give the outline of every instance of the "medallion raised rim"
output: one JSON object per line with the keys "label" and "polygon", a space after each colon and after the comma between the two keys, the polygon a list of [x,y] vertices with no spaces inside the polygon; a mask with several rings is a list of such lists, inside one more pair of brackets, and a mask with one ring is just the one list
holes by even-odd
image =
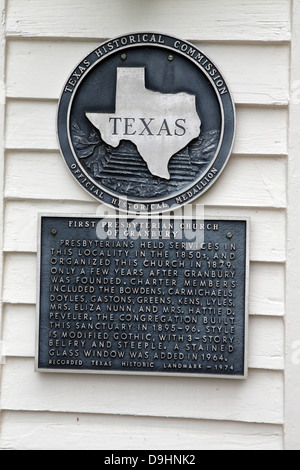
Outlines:
{"label": "medallion raised rim", "polygon": [[[171,211],[181,207],[203,195],[212,186],[222,173],[229,160],[234,142],[236,129],[236,116],[235,107],[231,92],[223,75],[213,61],[201,50],[190,42],[174,36],[157,32],[137,32],[135,33],[128,33],[106,41],[95,48],[82,59],[73,70],[66,81],[60,96],[57,114],[57,137],[61,154],[65,163],[72,175],[83,189],[95,199],[109,207],[132,214],[157,214]],[[70,133],[70,115],[74,98],[85,77],[102,61],[113,54],[120,54],[122,51],[141,46],[151,46],[173,51],[180,54],[193,63],[206,75],[212,85],[219,102],[222,120],[221,127],[221,137],[213,158],[210,162],[204,174],[197,178],[188,186],[183,189],[173,193],[170,197],[158,197],[148,198],[130,197],[110,190],[94,180],[85,170],[80,163],[75,151]],[[226,93],[221,94],[213,78],[209,73],[212,66],[223,84],[222,90],[226,89]],[[204,60],[204,64],[197,63],[193,56],[186,54],[189,49],[199,53]],[[87,63],[90,64],[75,83],[74,75],[77,69]],[[132,44],[128,38],[147,38],[156,38],[158,42],[147,40]],[[205,69],[205,64],[210,64],[209,69]],[[128,43],[120,45],[121,41]],[[102,56],[98,55],[102,49]],[[81,174],[81,181],[77,175]],[[115,49],[112,45],[118,45]]]}

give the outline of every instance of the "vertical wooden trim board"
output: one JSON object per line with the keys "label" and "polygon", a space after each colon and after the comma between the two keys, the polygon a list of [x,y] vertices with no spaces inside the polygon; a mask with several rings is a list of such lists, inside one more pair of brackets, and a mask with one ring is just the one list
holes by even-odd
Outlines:
{"label": "vertical wooden trim board", "polygon": [[5,142],[5,108],[6,96],[5,73],[5,57],[6,53],[5,24],[5,0],[0,0],[0,221],[1,219],[0,226],[0,434],[1,432],[2,412],[1,399],[2,365],[4,361],[4,344],[2,339],[3,313],[2,289],[3,283],[3,244],[4,222],[4,209],[3,205],[4,183],[4,171],[5,149],[4,140]]}
{"label": "vertical wooden trim board", "polygon": [[286,333],[285,337],[286,345],[285,388],[285,449],[290,450],[300,450],[300,410],[299,401],[300,379],[300,321],[299,308],[300,286],[300,192],[300,129],[299,125],[300,117],[300,0],[293,0],[292,17],[291,70],[290,85],[291,93],[289,123],[289,154],[288,177],[288,200],[287,247],[286,294]]}

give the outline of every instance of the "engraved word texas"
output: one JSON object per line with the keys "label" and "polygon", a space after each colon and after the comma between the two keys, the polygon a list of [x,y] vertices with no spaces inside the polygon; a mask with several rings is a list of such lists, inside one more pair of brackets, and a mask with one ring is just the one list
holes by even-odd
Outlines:
{"label": "engraved word texas", "polygon": [[115,114],[93,113],[86,113],[87,118],[100,132],[103,140],[112,147],[117,147],[121,140],[129,140],[135,144],[141,156],[146,163],[150,172],[154,175],[166,179],[170,179],[168,164],[172,156],[181,150],[200,134],[201,122],[196,110],[196,97],[186,93],[166,94],[145,89],[145,68],[117,68],[117,77]]}

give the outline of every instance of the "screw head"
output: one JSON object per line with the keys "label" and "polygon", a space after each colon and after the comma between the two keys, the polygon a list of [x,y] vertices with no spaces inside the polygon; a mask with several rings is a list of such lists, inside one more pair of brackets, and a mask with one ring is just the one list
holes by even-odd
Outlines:
{"label": "screw head", "polygon": [[51,233],[54,237],[57,233],[57,229],[53,228],[51,231]]}
{"label": "screw head", "polygon": [[122,55],[121,53],[121,58],[124,62],[127,58],[127,55],[124,53]]}
{"label": "screw head", "polygon": [[173,55],[169,55],[168,58],[169,61],[173,61],[174,60],[174,56]]}
{"label": "screw head", "polygon": [[228,232],[226,236],[227,236],[228,239],[232,239],[233,235],[231,232]]}

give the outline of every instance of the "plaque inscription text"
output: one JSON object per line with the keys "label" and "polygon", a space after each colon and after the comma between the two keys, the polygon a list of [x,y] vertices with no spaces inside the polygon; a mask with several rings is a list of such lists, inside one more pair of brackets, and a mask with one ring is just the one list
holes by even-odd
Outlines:
{"label": "plaque inscription text", "polygon": [[39,322],[37,348],[37,370],[59,372],[138,373],[162,375],[171,374],[241,378],[246,376],[246,348],[247,318],[246,311],[248,255],[247,240],[247,220],[204,220],[176,218],[166,219],[136,219],[57,216],[42,216],[40,223],[39,281],[40,285],[38,308]]}

